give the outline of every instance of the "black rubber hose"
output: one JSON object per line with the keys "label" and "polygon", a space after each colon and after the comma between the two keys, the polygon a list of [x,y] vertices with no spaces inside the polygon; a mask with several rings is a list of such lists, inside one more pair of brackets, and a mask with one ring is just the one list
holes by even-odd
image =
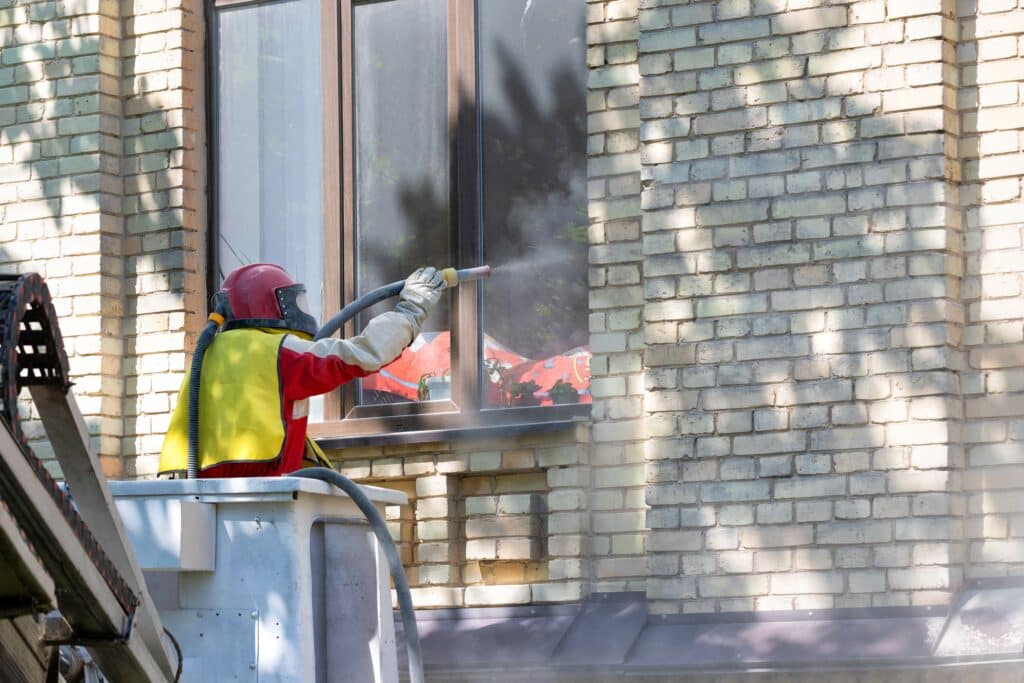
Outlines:
{"label": "black rubber hose", "polygon": [[215,336],[218,326],[217,322],[209,321],[200,335],[195,348],[190,369],[188,402],[188,454],[186,475],[188,479],[198,478],[198,443],[200,388],[201,371],[203,356],[208,346]]}
{"label": "black rubber hose", "polygon": [[199,460],[198,444],[199,438],[199,414],[201,371],[204,354],[216,335],[220,322],[223,321],[224,312],[217,307],[198,338],[191,363],[189,379],[188,410],[188,452],[186,478],[191,479],[198,478]]}
{"label": "black rubber hose", "polygon": [[[347,305],[319,329],[313,340],[320,340],[331,336],[359,312],[382,301],[400,294],[405,284],[405,281],[398,281],[377,288]],[[453,269],[444,269],[440,271],[446,278],[450,287],[454,287],[458,283],[473,280],[478,280],[490,277],[491,273],[491,266],[484,265],[454,271],[454,279],[448,280],[449,275]]]}
{"label": "black rubber hose", "polygon": [[410,590],[398,552],[384,520],[375,506],[357,484],[336,471],[321,467],[314,467],[292,472],[290,476],[324,481],[337,487],[350,497],[367,519],[379,541],[389,565],[391,577],[394,582],[404,629],[407,653],[409,675],[411,683],[424,683],[422,656],[417,625]]}
{"label": "black rubber hose", "polygon": [[405,281],[398,281],[377,288],[347,305],[323,325],[315,335],[314,340],[320,340],[331,336],[359,312],[382,301],[400,294],[405,284]]}

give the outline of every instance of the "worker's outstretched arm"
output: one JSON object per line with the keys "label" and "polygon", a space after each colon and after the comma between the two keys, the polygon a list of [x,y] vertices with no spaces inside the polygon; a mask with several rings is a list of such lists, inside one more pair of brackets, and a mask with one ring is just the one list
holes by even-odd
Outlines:
{"label": "worker's outstretched arm", "polygon": [[440,298],[446,284],[441,274],[432,267],[418,270],[408,277],[395,310],[373,317],[361,334],[351,339],[328,338],[313,342],[289,334],[283,342],[280,357],[280,377],[286,399],[297,400],[328,392],[353,379],[365,376],[378,370],[392,361],[415,339],[430,311]]}

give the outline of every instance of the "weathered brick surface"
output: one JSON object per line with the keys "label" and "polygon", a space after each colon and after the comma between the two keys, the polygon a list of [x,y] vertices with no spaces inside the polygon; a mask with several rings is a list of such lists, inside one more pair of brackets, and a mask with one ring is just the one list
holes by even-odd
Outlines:
{"label": "weathered brick surface", "polygon": [[1024,480],[1024,312],[1024,223],[1022,215],[1020,135],[1024,132],[1020,70],[1024,60],[1024,9],[1001,3],[978,3],[976,10],[960,12],[961,43],[956,48],[962,86],[959,99],[961,134],[959,148],[963,161],[964,249],[962,294],[964,359],[961,382],[965,411],[961,436],[964,449],[956,454],[963,459],[964,521],[966,573],[970,578],[1024,574],[1024,526],[1019,496]]}
{"label": "weathered brick surface", "polygon": [[205,312],[205,209],[203,199],[206,184],[202,69],[203,26],[201,5],[167,0],[133,3],[123,20],[123,100],[121,172],[124,186],[125,288],[123,331],[126,361],[125,434],[126,475],[150,476],[155,473],[162,441],[186,365]]}
{"label": "weathered brick surface", "polygon": [[386,510],[390,529],[399,547],[418,608],[574,601],[580,599],[588,589],[592,570],[614,577],[622,566],[610,563],[638,557],[643,571],[642,497],[628,501],[616,483],[629,473],[610,466],[605,488],[590,488],[589,430],[583,426],[558,433],[495,440],[348,449],[329,454],[348,477],[402,491],[410,504]]}
{"label": "weathered brick surface", "polygon": [[[0,261],[5,271],[39,271],[47,280],[61,321],[79,401],[106,471],[116,475],[121,471],[122,346],[120,336],[120,315],[124,292],[122,252],[123,232],[119,170],[119,129],[120,29],[117,3],[57,2],[10,2],[3,11],[4,27],[0,29],[0,82],[0,178]],[[44,455],[50,451],[44,442],[37,449]]]}
{"label": "weathered brick surface", "polygon": [[[676,117],[673,104],[697,89],[697,74],[672,72],[673,53],[696,45],[696,31],[690,26],[669,27],[670,9],[652,13],[639,9],[637,0],[614,0],[610,2],[588,1],[588,63],[591,71],[588,92],[588,186],[590,213],[590,269],[593,414],[597,420],[591,446],[591,516],[580,511],[553,513],[548,522],[565,523],[567,531],[586,525],[574,533],[593,532],[589,538],[594,590],[622,590],[641,587],[646,572],[644,544],[645,513],[644,484],[653,477],[674,476],[675,472],[645,470],[642,438],[648,432],[675,433],[674,414],[664,422],[655,414],[650,421],[640,420],[647,387],[642,369],[642,354],[646,344],[676,343],[675,329],[680,318],[693,319],[690,302],[675,299],[674,274],[686,269],[677,260],[673,234],[663,243],[644,239],[642,235],[669,225],[683,229],[691,219],[684,214],[661,210],[674,207],[673,194],[642,190],[641,168],[644,163],[671,170],[676,160],[699,158],[707,153],[700,145],[687,146],[685,136],[690,120]],[[666,276],[646,287],[668,287],[673,294],[647,305],[641,274],[645,259],[661,260]],[[601,77],[610,69],[616,69],[623,77],[613,82]],[[666,364],[677,364],[679,356],[666,351]],[[631,56],[628,62],[615,63],[624,52]],[[659,27],[658,31],[646,31],[647,25]],[[681,403],[683,396],[665,400]]]}
{"label": "weathered brick surface", "polygon": [[0,234],[0,265],[4,270],[37,271],[45,276],[55,299],[76,385],[75,391],[105,469],[112,476],[151,475],[185,362],[186,323],[194,328],[204,285],[198,275],[204,188],[202,98],[202,27],[197,6],[161,0],[133,3],[71,1],[8,2],[0,29]]}
{"label": "weathered brick surface", "polygon": [[[660,475],[648,495],[648,566],[697,578],[695,596],[649,588],[648,595],[664,612],[930,603],[952,590],[963,573],[961,551],[932,556],[927,573],[896,565],[875,569],[875,549],[908,549],[925,540],[963,546],[959,371],[964,363],[960,276],[965,272],[961,233],[959,85],[954,3],[948,0],[908,14],[905,1],[760,3],[754,12],[729,15],[733,3],[691,2],[673,10],[669,24],[660,3],[642,4],[640,100],[641,129],[664,119],[672,97],[675,125],[656,124],[657,136],[641,136],[644,253],[658,256],[643,263],[647,385],[648,462]],[[979,352],[975,362],[993,370],[1020,364],[1009,349]],[[973,409],[1004,422],[1020,412],[1009,396]],[[1020,249],[1019,225],[992,235],[1003,250]],[[674,343],[677,350],[695,346],[694,358],[666,363],[662,350]],[[673,508],[699,510],[700,537]],[[991,266],[1000,273],[1021,271],[1006,253]],[[1007,106],[1019,106],[1017,90],[991,95]],[[685,91],[646,87],[655,74],[659,83],[689,84]],[[1001,322],[1012,306],[995,313],[979,302],[978,313]],[[670,64],[655,55],[672,47],[681,49]],[[667,461],[677,463],[682,489],[673,483]],[[1022,332],[1018,324],[997,328],[1014,339]],[[1019,193],[1019,170],[1010,163],[1007,172]],[[1016,278],[1002,297],[1020,296]],[[978,451],[986,463],[1006,455]]]}

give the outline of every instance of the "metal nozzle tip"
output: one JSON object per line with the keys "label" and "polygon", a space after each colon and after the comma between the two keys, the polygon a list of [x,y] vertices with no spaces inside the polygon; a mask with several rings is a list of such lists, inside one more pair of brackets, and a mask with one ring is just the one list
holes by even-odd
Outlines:
{"label": "metal nozzle tip", "polygon": [[441,271],[442,276],[445,280],[449,287],[455,287],[458,283],[473,280],[478,280],[490,277],[491,273],[491,269],[489,265],[484,265],[476,267],[463,269],[446,268]]}

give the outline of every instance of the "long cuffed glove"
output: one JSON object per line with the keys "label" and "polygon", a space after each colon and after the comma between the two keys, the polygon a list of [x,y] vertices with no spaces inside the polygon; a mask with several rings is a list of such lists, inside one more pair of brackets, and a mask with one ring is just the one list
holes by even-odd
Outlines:
{"label": "long cuffed glove", "polygon": [[425,267],[417,270],[407,278],[398,303],[394,310],[411,317],[414,321],[417,335],[423,323],[440,298],[447,285],[440,271],[433,267]]}
{"label": "long cuffed glove", "polygon": [[294,335],[287,335],[282,345],[282,368],[287,360],[287,372],[282,370],[286,396],[296,400],[327,392],[343,383],[376,371],[394,360],[415,339],[430,311],[437,303],[447,285],[442,276],[434,267],[421,268],[409,276],[400,295],[401,299],[394,309],[373,317],[360,334],[350,339],[328,338],[313,342]]}

